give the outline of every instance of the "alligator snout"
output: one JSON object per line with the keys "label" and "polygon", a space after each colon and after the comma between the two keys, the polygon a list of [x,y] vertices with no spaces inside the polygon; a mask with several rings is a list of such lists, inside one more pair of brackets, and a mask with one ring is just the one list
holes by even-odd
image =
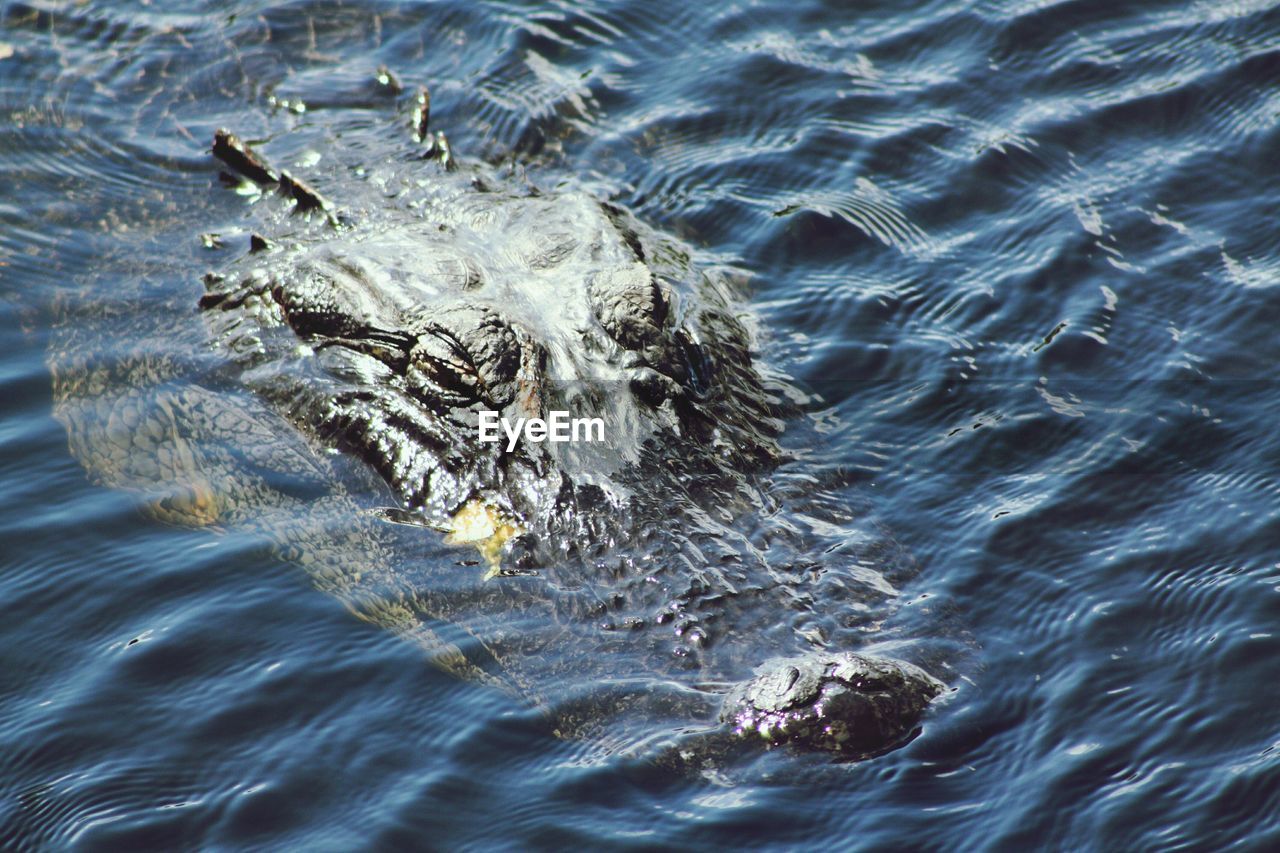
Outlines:
{"label": "alligator snout", "polygon": [[832,752],[851,759],[885,752],[913,738],[926,706],[946,688],[943,684],[912,664],[850,653],[818,654],[798,658],[776,659],[758,668],[756,676],[737,687],[726,697],[720,718],[743,737],[758,736],[773,744],[791,743],[800,747]]}

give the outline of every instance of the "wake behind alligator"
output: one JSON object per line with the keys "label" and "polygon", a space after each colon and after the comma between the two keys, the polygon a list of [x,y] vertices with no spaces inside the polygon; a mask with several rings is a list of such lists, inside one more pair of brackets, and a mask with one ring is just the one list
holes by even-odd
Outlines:
{"label": "wake behind alligator", "polygon": [[[227,183],[249,198],[233,224],[203,238],[221,260],[205,280],[200,333],[149,314],[123,349],[91,302],[69,313],[51,350],[56,406],[75,454],[99,482],[140,492],[150,513],[172,523],[252,531],[359,615],[419,642],[438,667],[498,687],[547,712],[557,733],[632,745],[656,737],[703,763],[726,750],[787,743],[852,759],[877,754],[910,740],[942,684],[912,664],[859,652],[850,638],[868,632],[865,614],[888,596],[806,545],[801,534],[770,523],[783,499],[767,482],[786,454],[779,448],[784,426],[801,418],[804,394],[758,364],[749,317],[725,271],[695,266],[686,245],[641,223],[623,208],[572,189],[540,190],[517,169],[459,162],[443,134],[432,131],[426,90],[409,100],[411,132],[394,125],[347,150],[339,133],[326,140],[324,156],[303,156],[304,177],[276,167],[229,131],[218,131],[212,147]],[[496,412],[511,422],[562,413],[604,423],[601,442],[478,441],[482,412]],[[413,551],[451,547],[455,560],[423,559]],[[187,354],[173,358],[175,334]]]}

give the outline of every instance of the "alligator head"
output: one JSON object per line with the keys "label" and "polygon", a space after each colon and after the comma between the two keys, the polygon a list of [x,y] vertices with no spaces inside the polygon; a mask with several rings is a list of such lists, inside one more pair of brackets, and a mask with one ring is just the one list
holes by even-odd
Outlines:
{"label": "alligator head", "polygon": [[[680,245],[647,231],[625,211],[581,193],[549,195],[475,172],[463,174],[438,163],[434,171],[379,200],[383,208],[357,227],[326,228],[316,237],[255,238],[233,274],[209,277],[203,304],[220,345],[235,356],[249,385],[281,404],[303,430],[360,455],[381,473],[403,505],[428,522],[448,528],[464,508],[482,505],[488,514],[527,530],[545,529],[582,516],[577,507],[621,506],[646,448],[662,447],[733,479],[777,453],[770,402],[752,365],[749,336],[734,313],[724,279],[694,271]],[[600,419],[599,441],[514,443],[494,428],[480,441],[480,416],[489,411],[513,425],[558,411],[566,421]],[[281,176],[225,131],[214,146],[226,162],[259,179]],[[290,177],[290,194],[309,193],[312,208],[331,209],[314,191]]]}

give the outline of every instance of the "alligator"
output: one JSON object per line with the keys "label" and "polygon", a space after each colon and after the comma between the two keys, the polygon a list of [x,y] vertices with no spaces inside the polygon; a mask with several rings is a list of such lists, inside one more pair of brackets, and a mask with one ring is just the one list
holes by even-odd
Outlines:
{"label": "alligator", "polygon": [[[461,163],[445,135],[430,125],[430,96],[424,88],[406,95],[409,131],[389,130],[347,151],[336,137],[322,156],[301,156],[305,176],[278,167],[231,131],[218,130],[211,147],[222,180],[242,194],[227,228],[201,236],[218,260],[187,309],[168,300],[150,308],[199,315],[201,331],[153,317],[126,342],[111,331],[110,312],[90,303],[68,314],[51,352],[56,414],[66,426],[73,452],[98,482],[139,492],[150,515],[174,524],[250,531],[362,617],[419,643],[434,664],[458,676],[496,686],[544,710],[558,735],[607,737],[624,719],[667,720],[659,729],[685,757],[703,748],[789,745],[849,760],[877,755],[910,741],[943,684],[914,664],[837,645],[870,594],[816,603],[808,584],[841,568],[795,557],[803,549],[767,523],[779,501],[766,482],[783,458],[782,432],[803,408],[800,390],[759,363],[751,318],[728,271],[695,263],[689,246],[570,183],[543,191],[513,164]],[[601,441],[479,440],[482,416],[545,421],[556,413],[603,422]],[[829,617],[838,627],[816,633],[795,626]]]}

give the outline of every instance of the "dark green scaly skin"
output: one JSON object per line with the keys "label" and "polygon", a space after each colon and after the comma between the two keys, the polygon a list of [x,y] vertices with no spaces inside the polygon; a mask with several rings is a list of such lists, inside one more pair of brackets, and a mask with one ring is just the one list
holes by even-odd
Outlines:
{"label": "dark green scaly skin", "polygon": [[[276,169],[229,133],[219,131],[213,151],[255,201],[232,236],[207,239],[226,259],[206,279],[200,321],[156,318],[131,341],[106,347],[94,306],[65,315],[52,358],[57,416],[66,426],[73,452],[100,483],[140,492],[153,515],[167,522],[256,532],[356,613],[422,644],[436,664],[459,676],[497,685],[545,708],[558,734],[628,741],[626,720],[685,720],[688,737],[671,753],[696,764],[752,742],[795,745],[857,759],[908,741],[941,684],[911,664],[771,641],[787,612],[808,596],[801,570],[772,564],[749,531],[766,523],[773,500],[760,484],[781,457],[778,441],[795,389],[756,370],[750,333],[725,276],[693,267],[687,250],[620,209],[573,191],[549,193],[480,165],[458,166],[443,135],[429,135],[423,109],[417,118],[418,148],[405,142],[388,162],[366,172],[333,149],[306,180]],[[405,557],[404,536],[440,538],[427,530],[393,528],[386,520],[445,530],[458,510],[477,501],[524,532],[505,544],[501,578]],[[477,413],[493,409],[514,420],[556,409],[606,420],[605,444],[479,444]],[[364,461],[381,480],[324,453],[328,447]]]}

